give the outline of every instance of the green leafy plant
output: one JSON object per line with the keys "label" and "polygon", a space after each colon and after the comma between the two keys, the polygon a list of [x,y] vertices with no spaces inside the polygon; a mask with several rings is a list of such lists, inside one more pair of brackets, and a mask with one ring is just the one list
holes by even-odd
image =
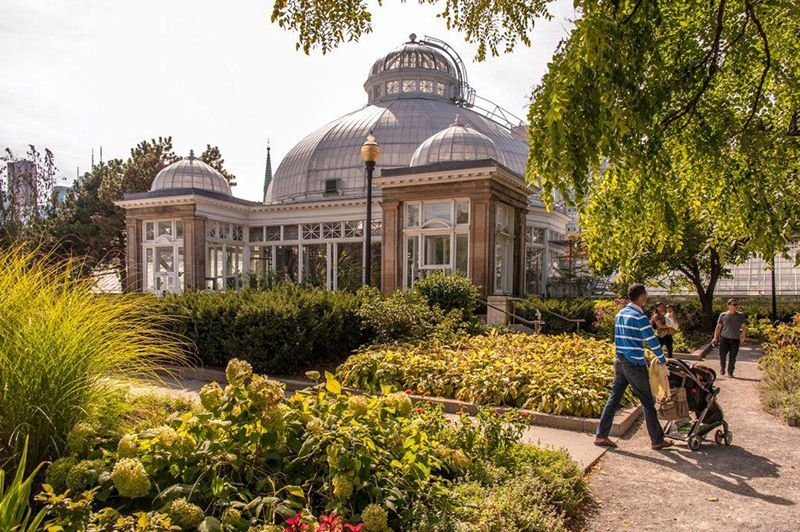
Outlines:
{"label": "green leafy plant", "polygon": [[450,275],[440,272],[436,272],[414,283],[414,290],[422,294],[431,306],[437,306],[448,314],[453,310],[460,311],[462,321],[471,321],[474,317],[478,293],[478,288],[472,283],[468,277],[458,273]]}
{"label": "green leafy plant", "polygon": [[763,377],[760,385],[765,405],[769,410],[789,419],[798,419],[800,415],[800,314],[798,314],[792,324],[781,324],[777,326],[767,326],[763,330],[767,342],[763,344],[764,356],[759,359],[759,365],[763,372]]}
{"label": "green leafy plant", "polygon": [[361,349],[337,369],[337,375],[344,384],[373,392],[385,387],[410,391],[417,394],[453,398],[483,405],[522,407],[546,413],[598,417],[608,396],[614,373],[613,364],[615,356],[612,345],[606,341],[572,335],[549,336],[518,334],[503,334],[493,331],[485,336],[464,337],[454,342],[430,341],[399,345],[376,345]]}
{"label": "green leafy plant", "polygon": [[34,516],[30,506],[31,492],[34,480],[42,465],[40,464],[35,467],[28,477],[24,477],[27,463],[27,440],[23,447],[21,456],[17,465],[15,474],[10,483],[6,486],[6,472],[0,468],[0,530],[25,532],[39,530],[41,524],[46,516],[46,512],[43,508]]}
{"label": "green leafy plant", "polygon": [[50,263],[47,256],[19,248],[0,251],[0,403],[0,460],[14,459],[19,453],[22,441],[29,440],[28,454],[31,464],[58,457],[65,450],[67,435],[75,425],[96,415],[119,386],[143,378],[159,379],[158,372],[165,362],[174,363],[184,361],[180,343],[175,335],[167,332],[169,319],[155,311],[144,298],[125,295],[107,296],[92,293],[92,280],[77,278],[75,263]]}

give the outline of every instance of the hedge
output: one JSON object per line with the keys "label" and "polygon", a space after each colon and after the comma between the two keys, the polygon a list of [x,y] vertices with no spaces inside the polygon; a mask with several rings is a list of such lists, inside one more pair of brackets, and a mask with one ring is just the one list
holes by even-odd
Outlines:
{"label": "hedge", "polygon": [[164,297],[160,301],[163,313],[177,317],[176,323],[177,331],[187,337],[194,345],[195,353],[203,364],[223,367],[233,356],[248,361],[259,372],[287,375],[306,369],[321,362],[340,360],[364,342],[362,322],[357,314],[361,298],[355,294],[284,284],[267,291],[244,290],[222,293],[192,292]]}

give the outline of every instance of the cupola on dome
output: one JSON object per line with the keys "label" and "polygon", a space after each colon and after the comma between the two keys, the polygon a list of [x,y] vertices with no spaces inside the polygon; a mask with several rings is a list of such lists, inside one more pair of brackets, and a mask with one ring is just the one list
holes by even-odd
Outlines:
{"label": "cupola on dome", "polygon": [[152,183],[150,191],[185,189],[194,189],[218,193],[228,196],[232,195],[229,183],[222,174],[204,162],[196,158],[191,150],[189,157],[180,160],[167,166],[158,173]]}
{"label": "cupola on dome", "polygon": [[431,136],[418,147],[411,157],[410,166],[421,166],[440,162],[455,161],[492,159],[505,165],[505,158],[492,139],[480,132],[464,124],[457,114],[455,121],[447,128]]}

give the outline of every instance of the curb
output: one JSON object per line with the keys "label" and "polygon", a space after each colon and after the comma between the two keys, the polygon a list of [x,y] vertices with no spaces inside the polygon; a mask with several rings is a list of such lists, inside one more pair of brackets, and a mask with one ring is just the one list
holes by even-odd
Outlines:
{"label": "curb", "polygon": [[704,360],[706,356],[712,349],[711,343],[708,343],[688,354],[680,354],[676,353],[676,358],[683,360],[698,361]]}
{"label": "curb", "polygon": [[[171,366],[167,366],[168,373],[182,379],[209,382],[215,381],[224,385],[227,381],[224,370],[201,367]],[[270,376],[269,378],[284,384],[287,392],[295,392],[316,385],[312,381],[282,378]]]}
{"label": "curb", "polygon": [[[505,413],[510,411],[519,412],[526,420],[531,425],[580,432],[595,433],[599,424],[599,418],[586,418],[542,413],[531,410],[503,407],[484,406],[496,413]],[[466,413],[470,415],[476,415],[481,407],[472,403],[446,398],[423,396],[409,394],[412,403],[426,403],[440,405],[445,413],[454,414]],[[225,372],[217,369],[198,367],[168,366],[169,373],[182,379],[203,381],[207,382],[216,381],[222,384],[226,382]],[[641,405],[620,410],[615,419],[609,436],[618,437],[624,436],[641,415],[642,409]],[[285,384],[287,392],[296,392],[309,389],[319,385],[311,381],[283,378],[270,376],[270,378]],[[352,393],[364,394],[363,390],[346,387],[342,388]]]}

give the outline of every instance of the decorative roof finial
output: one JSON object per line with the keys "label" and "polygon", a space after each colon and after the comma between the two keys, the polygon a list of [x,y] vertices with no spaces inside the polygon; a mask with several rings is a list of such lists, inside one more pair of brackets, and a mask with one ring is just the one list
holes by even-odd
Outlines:
{"label": "decorative roof finial", "polygon": [[418,36],[414,33],[411,33],[409,36],[410,42],[415,42],[417,37]]}
{"label": "decorative roof finial", "polygon": [[189,157],[189,161],[192,161],[196,159],[193,149],[190,149]]}

